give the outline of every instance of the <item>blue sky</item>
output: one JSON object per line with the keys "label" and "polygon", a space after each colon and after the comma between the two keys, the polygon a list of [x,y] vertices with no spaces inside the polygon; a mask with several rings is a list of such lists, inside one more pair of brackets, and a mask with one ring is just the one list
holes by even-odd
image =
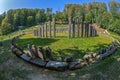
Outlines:
{"label": "blue sky", "polygon": [[[110,0],[0,0],[0,14],[10,9],[25,8],[48,8],[49,7],[53,9],[53,13],[54,12],[57,10],[63,10],[64,6],[64,4],[73,3],[79,4],[86,3],[94,1],[105,2],[106,3]],[[115,0],[118,1],[120,2],[120,0]]]}

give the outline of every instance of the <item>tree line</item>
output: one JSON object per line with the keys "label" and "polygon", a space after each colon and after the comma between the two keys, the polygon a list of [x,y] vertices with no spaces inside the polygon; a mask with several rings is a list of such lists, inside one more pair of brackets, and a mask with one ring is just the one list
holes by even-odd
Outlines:
{"label": "tree line", "polygon": [[12,9],[8,11],[7,12],[0,15],[0,35],[4,35],[9,33],[11,32],[19,29],[19,26],[22,26],[27,27],[40,24],[47,21],[51,21],[53,17],[54,19],[55,17],[56,22],[63,23],[67,22],[69,17],[74,18],[79,18],[83,21],[86,21],[90,23],[96,23],[101,26],[101,27],[115,32],[119,34],[120,34],[120,3],[114,0],[112,0],[107,3],[109,4],[107,4],[103,2],[93,2],[85,4],[86,3],[80,4],[66,4],[64,5],[64,9],[63,11],[59,11],[59,10],[54,13],[52,12],[52,8],[40,9],[26,9],[28,8],[18,9],[12,10]]}

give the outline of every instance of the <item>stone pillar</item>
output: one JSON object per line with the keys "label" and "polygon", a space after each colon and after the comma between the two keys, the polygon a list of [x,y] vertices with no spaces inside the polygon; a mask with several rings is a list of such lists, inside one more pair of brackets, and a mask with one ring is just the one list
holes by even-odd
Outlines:
{"label": "stone pillar", "polygon": [[91,25],[92,30],[91,35],[92,33],[91,37],[93,37],[94,33],[94,30],[92,26]]}
{"label": "stone pillar", "polygon": [[95,28],[95,36],[97,36],[97,30]]}
{"label": "stone pillar", "polygon": [[72,32],[72,37],[75,38],[75,20],[73,20]]}
{"label": "stone pillar", "polygon": [[91,34],[91,24],[89,24],[88,35],[90,38]]}
{"label": "stone pillar", "polygon": [[84,28],[83,24],[84,24],[82,20],[81,21],[81,37],[83,37],[83,26]]}
{"label": "stone pillar", "polygon": [[95,28],[93,28],[93,36],[95,36],[96,35]]}
{"label": "stone pillar", "polygon": [[85,37],[86,33],[86,21],[84,21],[83,28],[83,37]]}
{"label": "stone pillar", "polygon": [[92,37],[92,35],[93,27],[91,25],[90,30],[90,37]]}
{"label": "stone pillar", "polygon": [[78,32],[77,36],[79,39],[80,35],[80,22],[78,17],[76,23],[77,21],[77,34]]}
{"label": "stone pillar", "polygon": [[51,38],[51,21],[49,21],[49,38]]}
{"label": "stone pillar", "polygon": [[44,23],[43,26],[43,37],[45,37],[44,31],[45,33]]}
{"label": "stone pillar", "polygon": [[56,32],[55,23],[55,19],[53,17],[53,35],[54,39],[56,36]]}
{"label": "stone pillar", "polygon": [[72,21],[71,23],[71,18],[70,16],[69,21],[68,32],[68,38],[71,38],[71,25]]}
{"label": "stone pillar", "polygon": [[41,28],[41,35],[43,38],[43,25]]}
{"label": "stone pillar", "polygon": [[36,30],[36,36],[38,36],[38,30]]}
{"label": "stone pillar", "polygon": [[39,33],[41,33],[41,29],[40,31],[41,27],[40,29],[39,27],[38,34],[41,38],[41,34]]}
{"label": "stone pillar", "polygon": [[34,30],[34,36],[36,36],[36,30]]}
{"label": "stone pillar", "polygon": [[86,23],[86,37],[88,37],[89,25],[90,24]]}
{"label": "stone pillar", "polygon": [[93,36],[95,36],[95,30],[93,26]]}
{"label": "stone pillar", "polygon": [[44,24],[45,32],[45,36],[47,39],[47,23]]}

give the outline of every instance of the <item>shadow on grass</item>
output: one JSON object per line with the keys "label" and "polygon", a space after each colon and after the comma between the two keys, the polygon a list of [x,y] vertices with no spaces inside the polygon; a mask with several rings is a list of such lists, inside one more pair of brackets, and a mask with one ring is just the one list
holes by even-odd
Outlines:
{"label": "shadow on grass", "polygon": [[90,52],[94,52],[101,49],[102,48],[104,48],[108,46],[108,44],[99,44],[95,46],[92,46],[95,48],[94,51],[92,51],[88,48],[89,49],[83,50],[79,49],[77,46],[71,47],[67,49],[60,49],[55,52],[59,53],[56,55],[59,55],[64,58],[64,57],[70,55],[68,56],[72,56],[74,59],[78,58],[76,59],[80,58],[84,58],[82,57],[86,54],[89,54]]}
{"label": "shadow on grass", "polygon": [[119,65],[120,67],[120,61],[118,61],[118,58],[120,58],[120,53],[119,55],[120,49],[120,47],[118,47],[117,51],[112,55],[107,57],[103,60],[97,63],[90,65],[92,66],[87,66],[82,68],[78,70],[68,72],[67,74],[63,73],[64,74],[58,73],[58,77],[57,75],[58,78],[62,78],[62,80],[118,80],[120,79],[119,75],[120,77],[120,70]]}
{"label": "shadow on grass", "polygon": [[65,58],[65,56],[69,56],[68,55],[72,57],[74,59],[82,58],[86,53],[87,52],[79,49],[72,48],[68,48],[70,49],[62,49],[55,51],[58,52],[61,57]]}
{"label": "shadow on grass", "polygon": [[10,60],[11,54],[9,54],[10,52],[10,47],[9,49],[10,44],[10,40],[5,40],[3,41],[2,42],[2,46],[0,46],[0,63],[2,63],[8,60],[9,58]]}
{"label": "shadow on grass", "polygon": [[56,38],[68,38],[68,36],[56,36]]}
{"label": "shadow on grass", "polygon": [[27,44],[33,44],[37,46],[44,46],[42,47],[49,45],[50,45],[55,42],[59,40],[59,39],[45,38],[30,38],[28,39],[18,39],[17,41],[18,45],[26,49],[27,48]]}
{"label": "shadow on grass", "polygon": [[95,51],[102,49],[100,48],[104,48],[108,47],[109,44],[98,44],[92,47],[95,47]]}

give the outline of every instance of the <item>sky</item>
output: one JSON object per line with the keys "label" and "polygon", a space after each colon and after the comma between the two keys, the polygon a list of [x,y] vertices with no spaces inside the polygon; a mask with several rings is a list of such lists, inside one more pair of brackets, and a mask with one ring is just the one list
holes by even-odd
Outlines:
{"label": "sky", "polygon": [[[58,10],[62,11],[64,7],[64,4],[68,4],[73,3],[79,4],[86,3],[94,1],[103,2],[107,3],[109,0],[0,0],[0,14],[1,14],[6,11],[10,9],[25,8],[52,8],[52,9],[54,13],[57,9]],[[120,2],[120,0],[115,0],[119,2]]]}

